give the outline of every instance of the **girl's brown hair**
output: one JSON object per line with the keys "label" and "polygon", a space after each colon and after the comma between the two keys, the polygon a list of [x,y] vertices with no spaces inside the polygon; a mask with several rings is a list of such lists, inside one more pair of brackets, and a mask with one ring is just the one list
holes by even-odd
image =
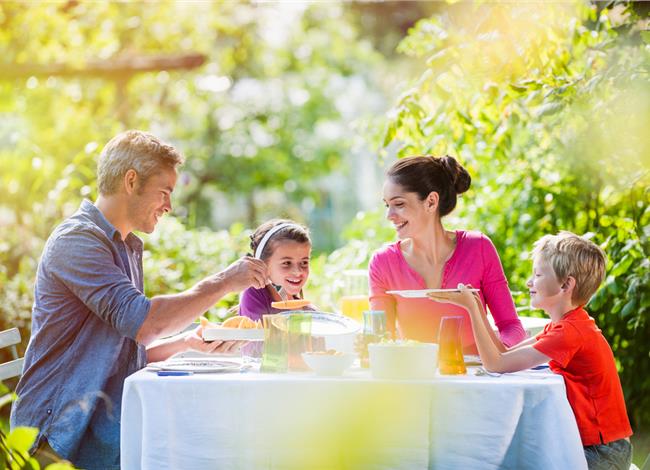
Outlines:
{"label": "girl's brown hair", "polygon": [[254,254],[266,233],[274,227],[283,224],[291,224],[275,232],[267,242],[259,256],[260,259],[265,260],[269,258],[272,254],[276,243],[283,241],[292,241],[300,243],[307,243],[311,245],[311,239],[307,228],[291,220],[285,219],[273,219],[260,225],[250,237],[251,240],[250,247]]}

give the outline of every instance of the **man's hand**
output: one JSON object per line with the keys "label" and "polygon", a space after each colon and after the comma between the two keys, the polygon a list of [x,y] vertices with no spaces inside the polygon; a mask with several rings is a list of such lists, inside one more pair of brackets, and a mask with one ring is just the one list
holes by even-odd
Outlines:
{"label": "man's hand", "polygon": [[238,292],[252,286],[255,288],[262,288],[268,283],[268,275],[266,263],[264,261],[248,256],[244,256],[230,265],[222,272],[224,279],[230,291]]}

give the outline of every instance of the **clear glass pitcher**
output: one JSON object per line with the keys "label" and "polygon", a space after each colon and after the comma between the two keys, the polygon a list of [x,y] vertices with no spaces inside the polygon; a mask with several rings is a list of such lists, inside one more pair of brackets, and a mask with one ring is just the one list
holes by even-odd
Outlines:
{"label": "clear glass pitcher", "polygon": [[440,374],[449,375],[461,375],[466,373],[466,368],[463,356],[463,349],[461,335],[461,329],[463,320],[463,316],[442,316],[439,332],[439,370]]}
{"label": "clear glass pitcher", "polygon": [[302,352],[312,352],[312,341],[311,332],[312,318],[311,313],[290,313],[282,316],[288,316],[288,335],[287,339],[288,343],[287,354],[287,369],[290,371],[304,371],[311,370],[304,361],[302,357]]}
{"label": "clear glass pitcher", "polygon": [[263,317],[264,339],[262,359],[260,370],[264,372],[286,372],[288,361],[288,320],[287,316],[278,314],[265,314]]}
{"label": "clear glass pitcher", "polygon": [[365,270],[347,270],[343,272],[343,290],[342,295],[339,299],[339,306],[342,314],[360,321],[362,320],[362,312],[370,309],[368,294],[368,272]]}

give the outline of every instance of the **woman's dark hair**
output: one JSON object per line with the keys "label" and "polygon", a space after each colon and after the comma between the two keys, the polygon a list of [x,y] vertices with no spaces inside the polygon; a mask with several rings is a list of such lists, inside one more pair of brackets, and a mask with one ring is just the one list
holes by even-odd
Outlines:
{"label": "woman's dark hair", "polygon": [[397,184],[403,187],[405,191],[417,193],[421,201],[434,191],[439,194],[439,213],[440,217],[447,215],[455,208],[457,201],[457,195],[465,192],[470,188],[471,178],[467,170],[452,157],[448,156],[439,157],[429,156],[413,156],[400,159],[391,166],[387,172],[387,177]]}
{"label": "woman's dark hair", "polygon": [[251,240],[250,247],[254,254],[258,246],[264,237],[266,233],[274,227],[281,224],[292,224],[280,229],[274,233],[266,243],[260,255],[260,259],[265,260],[269,258],[272,254],[274,249],[275,243],[283,241],[292,241],[300,243],[311,243],[309,232],[307,228],[291,220],[285,219],[273,219],[261,224],[250,237]]}

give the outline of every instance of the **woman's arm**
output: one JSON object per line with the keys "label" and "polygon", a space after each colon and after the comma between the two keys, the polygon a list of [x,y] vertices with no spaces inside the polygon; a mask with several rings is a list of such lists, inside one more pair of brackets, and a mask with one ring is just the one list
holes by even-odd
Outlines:
{"label": "woman's arm", "polygon": [[526,333],[517,314],[507,281],[497,251],[488,237],[483,236],[481,250],[484,269],[480,288],[498,329],[501,340],[506,346],[516,345],[526,338]]}

